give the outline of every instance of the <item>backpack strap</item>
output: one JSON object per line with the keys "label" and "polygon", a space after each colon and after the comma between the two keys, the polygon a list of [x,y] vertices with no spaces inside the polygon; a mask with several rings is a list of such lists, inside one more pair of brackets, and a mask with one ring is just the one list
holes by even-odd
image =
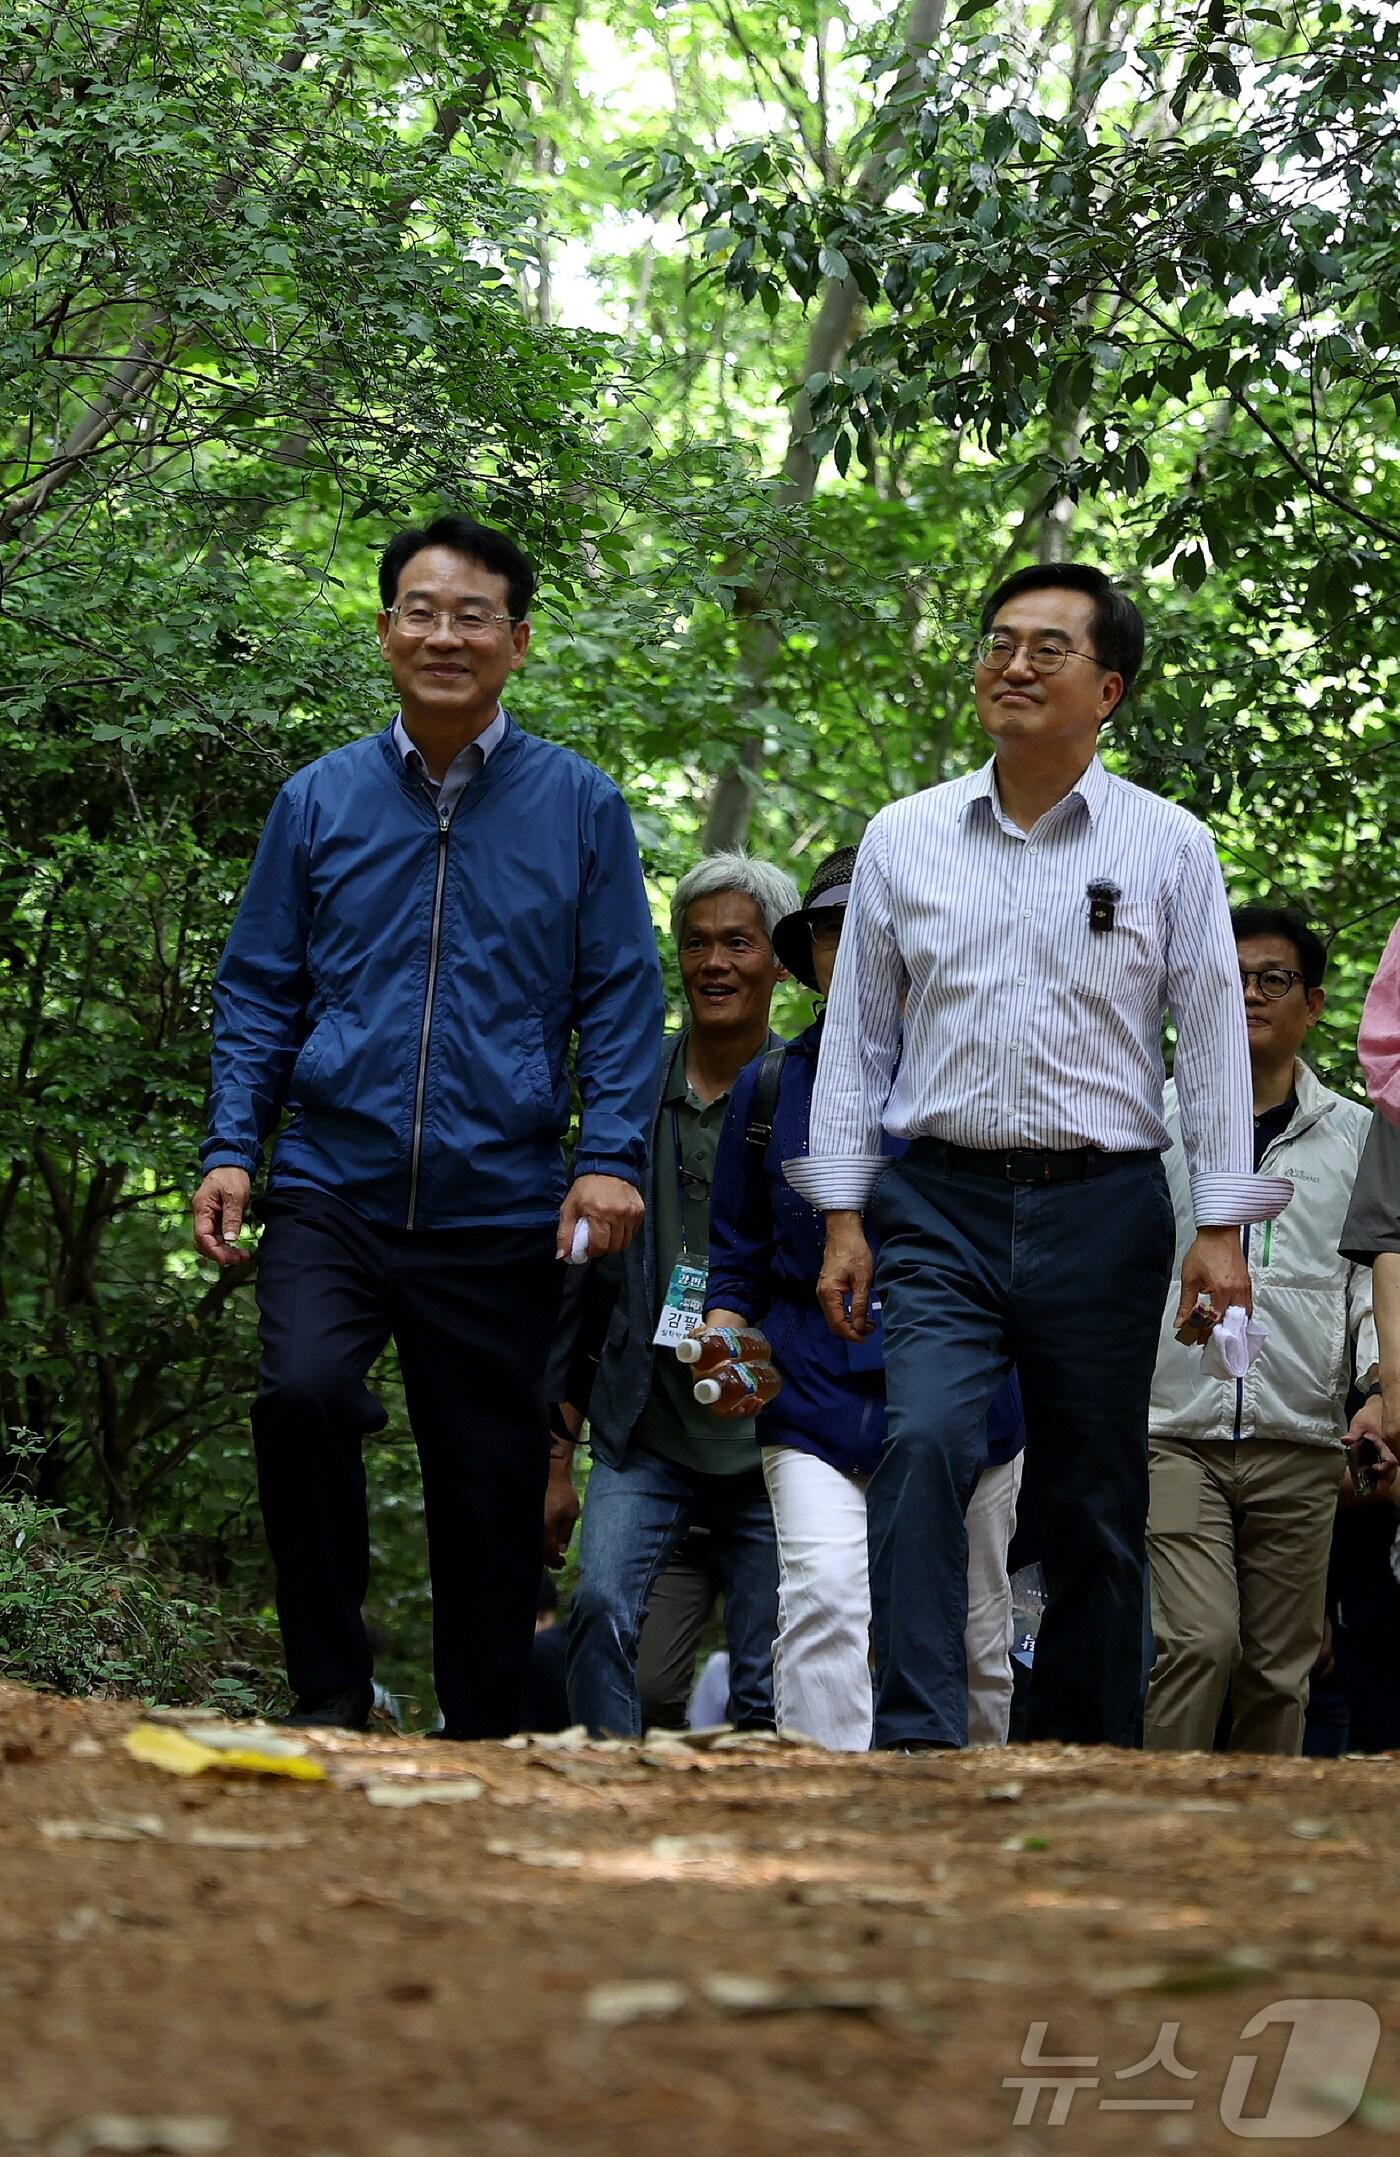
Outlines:
{"label": "backpack strap", "polygon": [[780,1043],[764,1052],[751,1098],[745,1133],[745,1161],[750,1198],[754,1197],[762,1188],[766,1150],[772,1136],[783,1068],[787,1051],[785,1044]]}

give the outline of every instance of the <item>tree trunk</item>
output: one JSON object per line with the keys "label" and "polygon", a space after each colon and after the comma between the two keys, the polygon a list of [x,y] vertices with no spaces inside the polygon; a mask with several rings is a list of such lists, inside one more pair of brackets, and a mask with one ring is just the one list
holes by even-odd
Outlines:
{"label": "tree trunk", "polygon": [[[740,723],[765,701],[767,683],[784,640],[773,619],[785,600],[791,579],[775,575],[766,588],[746,587],[735,595],[743,685],[737,705]],[[703,843],[706,853],[742,846],[751,820],[754,777],[762,756],[761,737],[753,733],[714,784],[708,806]],[[828,280],[811,324],[802,366],[802,378],[832,371],[854,339],[860,311],[860,295],[852,279]],[[804,439],[810,426],[810,407],[804,390],[793,400],[791,429],[776,498],[781,506],[798,506],[812,499],[818,470]],[[911,0],[905,31],[905,62],[895,77],[889,96],[892,102],[906,91],[920,56],[930,48],[942,28],[947,0]],[[893,160],[883,150],[872,156],[856,179],[855,191],[865,202],[877,205],[887,197],[896,176]]]}

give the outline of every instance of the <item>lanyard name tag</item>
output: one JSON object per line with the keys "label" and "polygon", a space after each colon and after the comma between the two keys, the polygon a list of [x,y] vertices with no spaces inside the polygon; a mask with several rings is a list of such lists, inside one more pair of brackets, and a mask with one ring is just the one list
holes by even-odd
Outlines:
{"label": "lanyard name tag", "polygon": [[653,1345],[672,1349],[691,1334],[703,1319],[705,1305],[708,1269],[706,1264],[680,1258],[674,1266],[653,1340]]}

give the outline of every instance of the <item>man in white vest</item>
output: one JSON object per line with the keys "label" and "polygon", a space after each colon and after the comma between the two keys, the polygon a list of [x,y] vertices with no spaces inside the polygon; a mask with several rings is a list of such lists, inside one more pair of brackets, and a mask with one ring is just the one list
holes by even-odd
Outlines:
{"label": "man in white vest", "polygon": [[[1268,1338],[1243,1379],[1214,1378],[1175,1341],[1176,1299],[1166,1309],[1151,1402],[1149,1544],[1157,1653],[1146,1708],[1145,1739],[1150,1749],[1210,1750],[1228,1698],[1232,1750],[1296,1755],[1301,1748],[1308,1675],[1321,1647],[1328,1559],[1336,1504],[1345,1466],[1346,1401],[1354,1376],[1363,1391],[1376,1386],[1378,1357],[1368,1268],[1342,1259],[1337,1248],[1371,1117],[1364,1105],[1324,1087],[1298,1053],[1324,1007],[1325,945],[1293,909],[1248,904],[1232,912],[1248,1023],[1255,1114],[1255,1170],[1293,1182],[1294,1201],[1279,1217],[1245,1230],[1256,1317]],[[1179,1144],[1166,1156],[1180,1247],[1193,1235],[1186,1173]],[[1178,1138],[1178,1110],[1169,1087],[1166,1115],[1174,1139]]]}

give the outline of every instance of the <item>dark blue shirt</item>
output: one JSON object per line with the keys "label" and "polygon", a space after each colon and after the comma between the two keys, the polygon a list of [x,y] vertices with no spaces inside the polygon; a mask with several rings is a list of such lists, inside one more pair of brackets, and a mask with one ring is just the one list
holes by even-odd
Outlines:
{"label": "dark blue shirt", "polygon": [[[822,1022],[820,1018],[788,1046],[761,1176],[750,1165],[746,1135],[762,1057],[748,1063],[734,1084],[719,1145],[711,1191],[708,1307],[737,1310],[767,1333],[784,1382],[781,1393],[762,1410],[757,1432],[761,1443],[789,1445],[815,1454],[846,1473],[870,1474],[878,1463],[887,1435],[881,1331],[855,1345],[833,1335],[815,1298],[825,1245],[824,1217],[785,1180],[781,1163],[806,1152]],[[1025,1443],[1019,1389],[1014,1372],[995,1393],[988,1414],[988,1463],[995,1466],[1013,1458]],[[903,1143],[886,1136],[885,1151],[893,1157],[903,1152]]]}

